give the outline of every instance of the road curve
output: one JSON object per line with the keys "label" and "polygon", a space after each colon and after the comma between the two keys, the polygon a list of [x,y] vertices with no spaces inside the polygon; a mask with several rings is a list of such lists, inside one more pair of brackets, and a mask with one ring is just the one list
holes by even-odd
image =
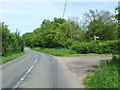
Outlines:
{"label": "road curve", "polygon": [[23,56],[13,61],[7,63],[3,65],[2,66],[2,88],[83,88],[82,82],[80,82],[80,81],[76,74],[73,73],[68,70],[62,64],[58,63],[56,59],[51,56],[47,54],[38,52],[36,51],[30,50],[26,48],[25,50],[26,54]]}

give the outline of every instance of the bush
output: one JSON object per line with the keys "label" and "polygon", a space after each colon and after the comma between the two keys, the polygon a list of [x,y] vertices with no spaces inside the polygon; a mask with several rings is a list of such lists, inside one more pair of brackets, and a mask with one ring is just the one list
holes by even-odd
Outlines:
{"label": "bush", "polygon": [[73,42],[72,47],[71,45],[70,49],[75,51],[79,54],[84,54],[91,53],[95,53],[95,51],[96,47],[95,49],[96,45],[94,42],[79,42],[75,41],[77,42]]}
{"label": "bush", "polygon": [[71,45],[70,49],[75,51],[79,54],[96,53],[99,54],[118,54],[118,41],[109,41],[103,42],[99,41],[98,43],[98,41],[84,42],[79,42],[75,41],[74,43],[73,41],[72,47]]}
{"label": "bush", "polygon": [[84,84],[86,84],[86,87],[89,88],[119,88],[119,78],[118,80],[119,76],[119,72],[118,71],[120,68],[119,63],[120,65],[120,58],[114,58],[110,61],[109,61],[101,63],[101,65],[97,68],[95,72],[93,72],[89,73],[89,74],[84,80]]}
{"label": "bush", "polygon": [[1,45],[2,49],[2,56],[6,56],[12,53],[16,53],[21,52],[23,51],[24,45],[22,38],[19,33],[19,32],[16,31],[16,33],[10,33],[10,30],[9,30],[7,25],[3,25],[5,24],[3,22],[2,25],[0,23],[0,32],[2,32],[2,37],[1,35],[2,41],[2,47]]}

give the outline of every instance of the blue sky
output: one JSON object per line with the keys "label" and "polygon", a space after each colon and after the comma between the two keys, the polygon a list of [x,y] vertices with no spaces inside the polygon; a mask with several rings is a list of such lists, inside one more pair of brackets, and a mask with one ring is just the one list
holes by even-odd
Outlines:
{"label": "blue sky", "polygon": [[[8,26],[11,32],[15,32],[17,27],[21,34],[21,35],[27,32],[31,32],[35,29],[39,27],[40,27],[41,22],[45,19],[47,19],[51,20],[55,17],[62,17],[64,6],[65,2],[4,2],[0,3],[0,21],[4,21]],[[96,10],[96,9],[101,10],[108,10],[112,13],[114,13],[114,8],[117,7],[118,3],[116,2],[68,2],[67,5],[65,15],[65,17],[63,18],[67,19],[68,17],[75,16],[80,17],[78,18],[82,19],[82,15],[86,12],[87,12],[91,9]]]}

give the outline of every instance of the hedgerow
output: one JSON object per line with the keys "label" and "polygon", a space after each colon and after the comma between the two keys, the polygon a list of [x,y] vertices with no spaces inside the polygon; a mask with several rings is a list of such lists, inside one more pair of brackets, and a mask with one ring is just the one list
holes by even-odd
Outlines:
{"label": "hedgerow", "polygon": [[117,40],[115,41],[105,41],[107,42],[103,41],[105,42],[101,41],[97,41],[85,42],[73,42],[72,47],[71,45],[70,49],[75,51],[80,54],[94,53],[99,54],[118,54],[118,41]]}

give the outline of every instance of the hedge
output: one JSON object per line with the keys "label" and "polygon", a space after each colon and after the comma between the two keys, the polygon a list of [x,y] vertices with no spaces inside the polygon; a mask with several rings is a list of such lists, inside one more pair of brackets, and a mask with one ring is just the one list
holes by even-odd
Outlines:
{"label": "hedge", "polygon": [[78,41],[73,42],[72,47],[71,45],[70,49],[75,51],[79,54],[95,53],[98,54],[118,54],[119,48],[118,50],[119,44],[118,46],[118,41],[117,40],[115,41],[98,41],[84,42],[76,42]]}

